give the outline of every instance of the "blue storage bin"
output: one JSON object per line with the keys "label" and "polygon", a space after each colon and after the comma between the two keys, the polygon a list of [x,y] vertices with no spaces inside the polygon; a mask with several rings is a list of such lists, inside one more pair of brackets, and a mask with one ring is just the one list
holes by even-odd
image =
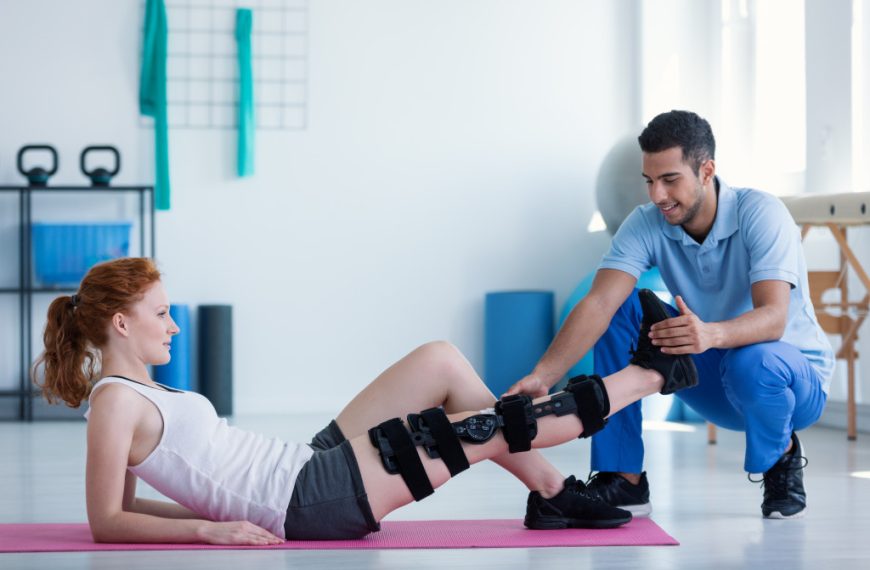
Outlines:
{"label": "blue storage bin", "polygon": [[32,225],[32,236],[34,263],[34,273],[37,284],[44,286],[52,286],[77,285],[92,266],[100,262],[128,255],[132,222],[84,223],[49,223],[37,222]]}

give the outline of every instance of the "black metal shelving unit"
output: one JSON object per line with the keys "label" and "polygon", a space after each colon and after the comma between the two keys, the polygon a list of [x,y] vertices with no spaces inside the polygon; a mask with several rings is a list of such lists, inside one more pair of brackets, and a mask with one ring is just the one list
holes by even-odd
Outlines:
{"label": "black metal shelving unit", "polygon": [[0,418],[31,422],[34,418],[34,399],[42,396],[30,382],[29,369],[34,358],[32,342],[33,306],[33,294],[72,294],[76,289],[57,287],[38,287],[34,285],[32,261],[33,257],[31,238],[32,232],[32,199],[34,194],[51,193],[68,194],[93,194],[117,197],[123,195],[138,194],[139,232],[139,256],[155,258],[155,219],[154,190],[152,186],[118,186],[100,187],[71,185],[39,187],[19,186],[0,186],[0,193],[18,193],[19,245],[18,249],[19,273],[19,287],[0,287],[0,295],[19,295],[20,375],[17,389],[0,390],[0,400],[17,399],[17,417]]}

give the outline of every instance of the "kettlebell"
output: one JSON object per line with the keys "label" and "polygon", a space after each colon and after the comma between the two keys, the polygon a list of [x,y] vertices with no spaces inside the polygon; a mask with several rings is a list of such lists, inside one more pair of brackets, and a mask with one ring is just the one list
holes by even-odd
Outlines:
{"label": "kettlebell", "polygon": [[[118,174],[121,164],[120,154],[116,147],[109,145],[98,145],[96,146],[88,146],[81,152],[80,159],[80,168],[83,174],[90,179],[92,187],[108,187],[113,177]],[[114,156],[114,168],[110,172],[107,168],[99,167],[87,171],[86,164],[86,155],[92,151],[106,151],[111,152]]]}
{"label": "kettlebell", "polygon": [[[46,187],[50,177],[56,173],[58,166],[58,157],[56,149],[50,145],[45,144],[43,145],[26,145],[19,150],[17,156],[17,168],[20,173],[27,178],[30,187]],[[33,150],[46,150],[50,152],[52,156],[52,166],[50,170],[38,165],[28,170],[24,170],[23,159],[25,153]]]}

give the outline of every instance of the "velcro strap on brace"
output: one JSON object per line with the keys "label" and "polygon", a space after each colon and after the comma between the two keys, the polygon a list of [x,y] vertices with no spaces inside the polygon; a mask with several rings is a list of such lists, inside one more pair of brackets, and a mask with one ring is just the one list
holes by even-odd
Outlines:
{"label": "velcro strap on brace", "polygon": [[426,449],[433,458],[432,451],[437,451],[436,457],[441,456],[452,477],[470,467],[462,445],[454,430],[453,426],[442,408],[431,408],[421,412],[420,416],[435,442],[436,449]]}
{"label": "velcro strap on brace", "polygon": [[610,413],[610,403],[602,378],[597,375],[581,375],[569,380],[565,390],[573,395],[577,408],[576,412],[583,425],[584,431],[580,434],[579,438],[587,438],[604,428],[607,422],[606,416]]}
{"label": "velcro strap on brace", "polygon": [[505,397],[496,403],[495,412],[502,417],[503,424],[502,429],[503,436],[507,442],[511,453],[527,451],[531,449],[531,442],[537,434],[537,422],[531,410],[531,398],[526,395],[514,395]]}
{"label": "velcro strap on brace", "polygon": [[[391,472],[388,459],[395,461],[396,469],[408,487],[415,501],[419,501],[433,493],[434,491],[413,441],[402,421],[397,417],[382,423],[370,431],[370,437],[378,448],[384,460],[385,467]],[[375,430],[379,430],[389,444],[389,449],[386,449],[381,438],[377,438],[377,433],[372,434]],[[376,444],[376,439],[381,442]]]}

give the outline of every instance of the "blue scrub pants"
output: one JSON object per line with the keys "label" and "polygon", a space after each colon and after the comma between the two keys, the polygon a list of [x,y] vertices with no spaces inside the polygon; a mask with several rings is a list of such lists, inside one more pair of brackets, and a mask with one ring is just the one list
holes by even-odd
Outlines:
{"label": "blue scrub pants", "polygon": [[[712,349],[692,356],[700,377],[697,387],[680,391],[676,395],[701,416],[717,426],[746,433],[745,471],[759,474],[769,469],[782,455],[787,447],[792,431],[806,428],[820,419],[826,400],[820,377],[805,356],[793,345],[780,341],[760,343],[732,349]],[[638,401],[612,416],[606,427],[592,438],[592,470],[599,471],[641,473],[643,464],[642,419],[641,402]],[[615,314],[607,331],[594,346],[595,372],[604,377],[624,368],[630,359],[629,348],[636,345],[642,314],[636,289]],[[679,311],[669,306],[672,315],[676,316]]]}

